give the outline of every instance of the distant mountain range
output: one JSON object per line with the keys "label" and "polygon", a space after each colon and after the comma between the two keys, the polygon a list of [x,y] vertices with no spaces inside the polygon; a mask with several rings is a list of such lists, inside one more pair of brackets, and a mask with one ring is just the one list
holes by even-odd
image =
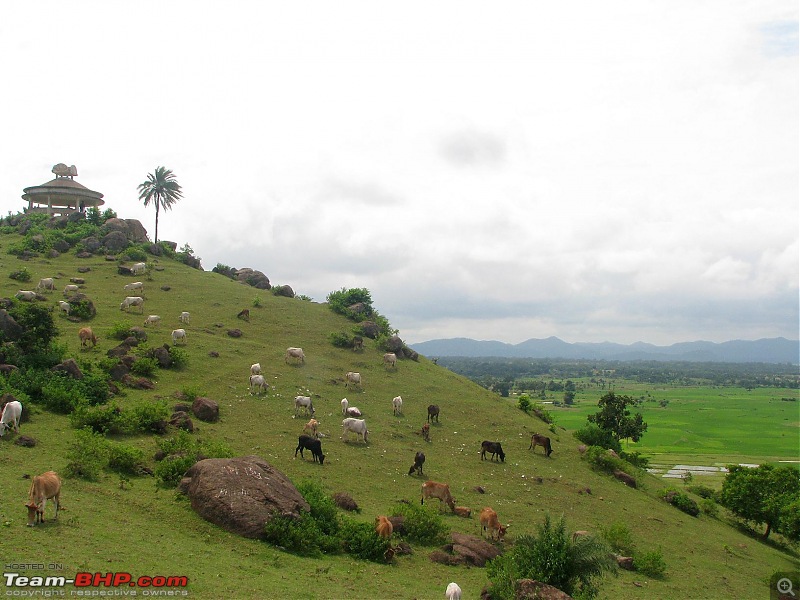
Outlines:
{"label": "distant mountain range", "polygon": [[427,357],[449,356],[574,359],[632,361],[633,360],[707,362],[800,364],[800,341],[782,338],[762,339],[753,341],[737,340],[720,343],[701,341],[678,343],[668,346],[658,346],[641,342],[628,345],[607,342],[599,343],[567,343],[556,337],[551,337],[544,339],[530,339],[515,345],[497,341],[480,341],[467,338],[436,339],[411,345],[413,349]]}

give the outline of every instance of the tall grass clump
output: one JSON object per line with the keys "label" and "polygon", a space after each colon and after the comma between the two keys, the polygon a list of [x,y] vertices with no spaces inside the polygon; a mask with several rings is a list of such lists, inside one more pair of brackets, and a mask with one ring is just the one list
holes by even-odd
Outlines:
{"label": "tall grass clump", "polygon": [[84,428],[75,432],[75,439],[70,445],[67,455],[68,462],[64,472],[67,477],[73,477],[93,481],[98,481],[103,470],[108,463],[109,451],[109,444],[103,435],[95,432],[88,428]]}
{"label": "tall grass clump", "polygon": [[391,513],[395,516],[404,516],[405,537],[409,542],[424,545],[433,545],[441,543],[445,540],[449,530],[439,513],[435,502],[427,505],[410,504],[398,504]]}

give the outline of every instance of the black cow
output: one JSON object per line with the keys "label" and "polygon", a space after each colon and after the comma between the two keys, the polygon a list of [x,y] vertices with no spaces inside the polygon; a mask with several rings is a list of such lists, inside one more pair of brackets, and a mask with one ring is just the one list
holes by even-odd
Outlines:
{"label": "black cow", "polygon": [[495,456],[499,456],[500,460],[504,463],[505,455],[499,442],[483,441],[481,447],[481,459],[484,460],[487,453],[491,453],[491,459],[494,460]]}
{"label": "black cow", "polygon": [[314,462],[319,462],[322,466],[325,457],[321,449],[321,440],[304,434],[299,436],[298,441],[298,445],[295,452],[295,457],[297,456],[297,452],[299,451],[302,459],[304,457],[303,453],[304,449],[309,449],[312,453]]}
{"label": "black cow", "polygon": [[411,467],[408,474],[412,475],[416,470],[418,475],[423,475],[423,471],[422,468],[425,461],[425,454],[421,452],[416,452],[414,463]]}
{"label": "black cow", "polygon": [[435,419],[438,424],[439,420],[439,405],[428,405],[428,416],[427,420],[430,424]]}

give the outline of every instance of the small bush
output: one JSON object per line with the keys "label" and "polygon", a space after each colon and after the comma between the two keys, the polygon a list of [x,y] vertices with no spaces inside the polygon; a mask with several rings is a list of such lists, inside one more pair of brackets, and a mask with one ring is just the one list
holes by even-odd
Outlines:
{"label": "small bush", "polygon": [[685,493],[672,489],[664,489],[660,494],[664,500],[689,515],[696,517],[700,514],[700,510],[696,502]]}
{"label": "small bush", "polygon": [[331,343],[334,347],[341,348],[352,348],[353,342],[352,338],[349,334],[342,332],[337,333],[335,332],[329,334],[328,338]]}
{"label": "small bush", "polygon": [[705,499],[712,499],[717,495],[714,489],[708,486],[700,484],[695,484],[687,487],[688,491],[701,497]]}
{"label": "small bush", "polygon": [[378,536],[373,526],[368,523],[357,522],[350,519],[346,519],[342,528],[342,537],[344,550],[354,557],[375,562],[385,562],[385,558],[386,552],[390,546],[390,539],[385,539]]}
{"label": "small bush", "polygon": [[624,451],[620,451],[619,454],[621,458],[630,464],[640,469],[646,469],[649,465],[649,459],[643,456],[638,451],[630,453]]}
{"label": "small bush", "polygon": [[297,487],[297,489],[309,504],[311,516],[316,520],[320,528],[325,534],[332,535],[337,534],[340,528],[340,524],[337,507],[332,497],[326,494],[324,490],[320,484],[312,481],[303,481]]}
{"label": "small bush", "polygon": [[255,308],[260,308],[262,305],[262,300],[260,296],[255,296],[252,301],[252,306]]}
{"label": "small bush", "polygon": [[717,518],[719,514],[719,506],[713,499],[709,498],[705,498],[700,501],[700,508],[702,512],[712,518]]}
{"label": "small bush", "polygon": [[639,554],[634,557],[634,569],[639,572],[650,577],[658,579],[663,578],[666,571],[666,564],[660,550],[656,550]]}
{"label": "small bush", "polygon": [[600,527],[600,536],[607,541],[613,550],[619,554],[626,556],[631,556],[634,554],[635,546],[631,532],[625,524],[621,523],[614,523],[606,527]]}
{"label": "small bush", "polygon": [[131,434],[144,433],[154,433],[159,434],[164,433],[167,419],[170,413],[166,403],[161,401],[140,404],[123,412],[122,423],[122,427],[125,433]]}
{"label": "small bush", "polygon": [[202,456],[208,458],[220,458],[232,456],[232,451],[222,442],[206,443],[193,437],[185,431],[181,430],[176,435],[159,441],[158,445],[161,451],[166,457],[157,464],[154,473],[158,481],[164,486],[173,487],[178,484],[186,471]]}
{"label": "small bush", "polygon": [[89,406],[82,404],[75,409],[70,416],[71,425],[79,429],[88,428],[93,432],[102,434],[119,432],[122,428],[121,409],[115,405],[107,405]]}
{"label": "small bush", "polygon": [[123,340],[133,335],[132,329],[133,325],[127,322],[115,322],[112,326],[108,334],[109,338],[120,340]]}
{"label": "small bush", "polygon": [[532,404],[530,398],[528,394],[521,394],[518,399],[518,405],[517,403],[518,408],[527,414],[529,414],[532,409]]}
{"label": "small bush", "polygon": [[157,370],[159,364],[157,359],[153,357],[138,357],[131,366],[131,372],[136,375],[143,377],[152,377]]}
{"label": "small bush", "polygon": [[574,437],[588,446],[597,446],[608,449],[612,449],[618,453],[622,450],[619,441],[614,438],[613,434],[609,431],[602,429],[597,425],[593,423],[588,423],[583,427],[574,432]]}
{"label": "small bush", "polygon": [[169,350],[170,358],[172,359],[172,363],[171,368],[178,370],[185,368],[188,364],[188,354],[183,348],[179,348],[173,345]]}
{"label": "small bush", "polygon": [[186,472],[190,468],[197,462],[196,455],[189,455],[177,454],[168,456],[156,464],[154,474],[157,480],[165,487],[174,487],[178,485]]}
{"label": "small bush", "polygon": [[547,410],[544,405],[538,402],[534,402],[531,407],[532,412],[539,418],[546,423],[552,424],[554,420],[551,414]]}
{"label": "small bush", "polygon": [[100,434],[87,428],[75,432],[75,438],[67,453],[68,462],[65,471],[66,477],[75,477],[92,481],[98,481],[102,470],[108,463],[109,450],[107,440]]}
{"label": "small bush", "polygon": [[148,254],[142,249],[134,246],[129,246],[122,255],[122,258],[129,261],[140,262],[146,262],[148,258]]}
{"label": "small bush", "polygon": [[428,505],[408,504],[398,504],[392,514],[404,516],[405,538],[410,542],[425,545],[435,545],[443,542],[449,531],[438,512],[438,501],[432,501]]}
{"label": "small bush", "polygon": [[69,414],[82,404],[82,399],[77,391],[66,386],[61,382],[54,378],[44,385],[41,390],[44,405],[51,411],[61,414]]}
{"label": "small bush", "polygon": [[24,266],[23,268],[16,271],[12,271],[8,276],[12,279],[21,282],[29,282],[31,279],[31,275]]}
{"label": "small bush", "polygon": [[86,300],[80,300],[79,302],[70,302],[70,316],[76,317],[82,320],[88,320],[93,317],[90,302]]}
{"label": "small bush", "polygon": [[140,475],[145,465],[145,460],[144,453],[141,449],[122,443],[110,443],[108,448],[109,452],[108,464],[109,468],[121,474],[134,475]]}

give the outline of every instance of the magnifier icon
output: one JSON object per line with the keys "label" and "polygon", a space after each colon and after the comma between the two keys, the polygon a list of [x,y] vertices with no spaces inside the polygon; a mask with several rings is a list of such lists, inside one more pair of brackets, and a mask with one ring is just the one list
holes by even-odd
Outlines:
{"label": "magnifier icon", "polygon": [[793,597],[797,597],[793,590],[793,585],[792,581],[788,578],[782,578],[777,581],[776,586],[779,593],[784,594],[789,594]]}

